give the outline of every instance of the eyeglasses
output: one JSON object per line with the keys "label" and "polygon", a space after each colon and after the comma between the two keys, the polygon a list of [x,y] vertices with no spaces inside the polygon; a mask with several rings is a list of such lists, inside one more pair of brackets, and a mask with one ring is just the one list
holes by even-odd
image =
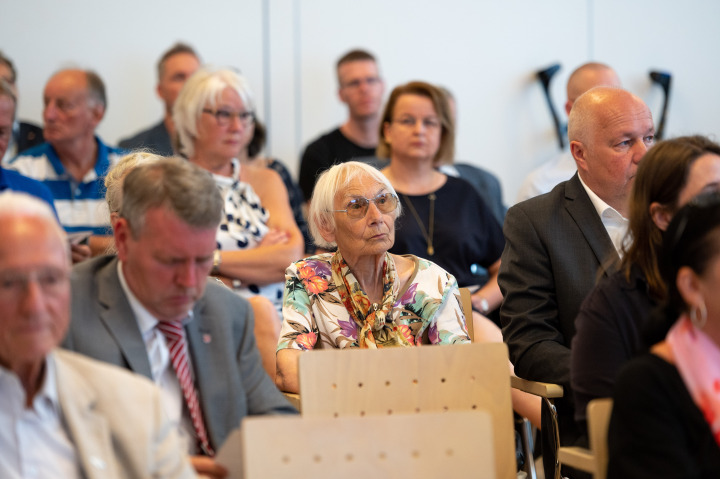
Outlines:
{"label": "eyeglasses", "polygon": [[427,129],[437,129],[441,127],[441,120],[435,117],[430,117],[419,119],[413,117],[407,116],[409,117],[403,117],[399,119],[392,120],[393,123],[396,123],[404,128],[410,129],[415,127],[418,121],[422,122],[423,127]]}
{"label": "eyeglasses", "polygon": [[355,79],[343,84],[341,88],[346,88],[355,89],[359,88],[363,83],[370,87],[374,86],[380,83],[381,79],[378,77],[368,77],[363,79]]}
{"label": "eyeglasses", "polygon": [[201,112],[213,115],[217,121],[218,125],[224,127],[229,125],[233,119],[237,117],[243,126],[247,126],[253,122],[255,118],[254,113],[245,111],[239,112],[235,112],[228,110],[220,109],[216,110],[204,109]]}
{"label": "eyeglasses", "polygon": [[370,202],[374,203],[380,212],[385,213],[392,213],[397,207],[399,198],[391,193],[382,193],[371,199],[361,197],[355,198],[349,201],[345,209],[339,210],[330,210],[333,212],[345,212],[350,218],[357,219],[364,218],[368,211]]}
{"label": "eyeglasses", "polygon": [[6,271],[0,272],[0,299],[17,298],[26,291],[31,282],[36,282],[42,292],[46,294],[54,294],[66,287],[69,281],[69,274],[67,271],[51,267],[26,272],[22,272]]}

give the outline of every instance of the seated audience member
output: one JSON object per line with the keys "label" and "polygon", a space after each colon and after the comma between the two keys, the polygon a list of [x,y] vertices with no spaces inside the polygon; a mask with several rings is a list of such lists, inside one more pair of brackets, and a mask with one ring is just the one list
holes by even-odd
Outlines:
{"label": "seated audience member", "polygon": [[[120,210],[122,205],[122,192],[124,179],[131,170],[140,165],[157,162],[165,158],[165,157],[145,151],[139,150],[124,156],[118,161],[114,167],[110,169],[105,177],[104,184],[106,191],[106,201],[110,215],[110,221],[112,225],[119,217]],[[116,251],[113,244],[113,252],[117,252]]]}
{"label": "seated audience member", "polygon": [[[517,195],[517,203],[549,192],[558,184],[571,178],[578,169],[572,154],[569,150],[563,152],[556,157],[536,168],[524,180]],[[590,62],[580,66],[569,76],[567,84],[567,99],[565,105],[565,112],[569,116],[574,102],[585,92],[595,87],[604,86],[620,88],[621,84],[619,77],[612,68],[602,63]]]}
{"label": "seated audience member", "polygon": [[662,235],[675,212],[700,192],[720,189],[720,146],[704,137],[693,136],[673,139],[659,143],[648,152],[638,168],[630,199],[629,226],[620,270],[602,280],[588,295],[581,307],[575,323],[576,331],[571,348],[571,382],[575,400],[575,417],[584,433],[586,429],[585,421],[587,404],[592,399],[611,396],[616,376],[622,366],[644,348],[641,334],[653,308],[667,298],[667,287],[660,276],[658,263],[662,242]]}
{"label": "seated audience member", "polygon": [[64,336],[70,322],[70,262],[66,236],[47,204],[21,193],[5,192],[0,197],[0,363],[0,477],[11,479],[27,477],[98,478],[191,478],[195,476],[181,447],[176,429],[172,427],[162,409],[160,393],[149,381],[115,367],[56,348]]}
{"label": "seated audience member", "polygon": [[[439,170],[446,175],[463,178],[474,186],[476,191],[481,197],[486,205],[491,211],[500,225],[504,223],[504,217],[507,211],[507,207],[503,204],[501,184],[497,177],[491,172],[477,166],[465,163],[459,163],[453,162],[440,165]],[[456,100],[452,92],[446,88],[442,87],[438,87],[445,95],[447,99],[455,131],[457,132],[457,105]]]}
{"label": "seated audience member", "polygon": [[185,82],[200,66],[201,61],[198,55],[192,47],[183,43],[176,43],[162,55],[157,65],[158,82],[156,89],[157,96],[164,102],[164,117],[159,123],[129,138],[124,139],[119,142],[119,147],[130,150],[143,149],[165,156],[173,155],[172,139],[175,135],[175,129],[172,118],[172,111],[174,103]]}
{"label": "seated audience member", "polygon": [[[18,121],[13,116],[12,131],[6,151],[0,155],[0,159],[3,165],[7,164],[11,159],[21,152],[44,142],[43,133],[42,128],[32,123]],[[15,98],[16,106],[18,99],[18,91],[16,86],[17,76],[17,72],[12,61],[0,51],[0,79],[5,80],[9,85]]]}
{"label": "seated audience member", "polygon": [[9,166],[22,174],[43,182],[49,187],[53,195],[60,222],[68,233],[89,234],[88,245],[73,245],[74,260],[103,252],[110,243],[108,216],[104,201],[103,176],[121,155],[122,151],[106,146],[95,134],[95,130],[105,114],[106,106],[105,85],[95,72],[82,70],[62,70],[51,77],[44,89],[44,133],[46,142],[24,152],[12,160]]}
{"label": "seated audience member", "polygon": [[[256,337],[266,370],[273,377],[275,373],[275,352],[280,329],[279,313],[282,307],[283,282],[285,267],[303,256],[304,245],[303,238],[295,222],[289,203],[287,191],[280,176],[272,169],[251,167],[242,163],[239,158],[246,153],[246,146],[252,137],[255,114],[255,103],[246,79],[230,69],[211,70],[202,68],[187,81],[176,102],[174,109],[174,121],[179,135],[179,152],[190,161],[211,173],[224,201],[224,212],[217,234],[217,248],[212,272],[222,279],[239,294],[251,300],[255,316]],[[258,298],[269,299],[275,307],[267,308],[268,302]]]}
{"label": "seated audience member", "polygon": [[[455,278],[436,264],[413,255],[396,255],[388,252],[394,240],[395,224],[402,208],[391,184],[378,170],[364,163],[352,161],[333,166],[320,176],[310,206],[310,225],[316,244],[324,248],[337,248],[336,252],[317,255],[295,263],[287,269],[286,276],[282,334],[278,345],[276,382],[283,391],[298,392],[297,361],[302,351],[318,348],[373,348],[427,344],[449,344],[470,342]],[[512,397],[515,410],[539,424],[539,400],[513,390]],[[489,321],[476,323],[476,338],[488,342],[502,342],[502,337],[498,328]]]}
{"label": "seated audience member", "polygon": [[646,477],[704,478],[720,476],[720,393],[717,386],[720,381],[720,230],[720,196],[714,192],[697,197],[677,212],[664,234],[660,262],[661,277],[668,291],[664,306],[649,322],[647,344],[653,344],[649,352],[630,361],[619,374],[614,389],[614,405],[609,427],[609,460],[607,477],[615,479]]}
{"label": "seated audience member", "polygon": [[363,50],[353,50],[341,56],[336,65],[339,99],[348,106],[348,119],[339,127],[321,136],[306,146],[301,158],[299,177],[299,184],[306,201],[310,200],[314,186],[320,174],[334,164],[357,158],[374,156],[378,141],[378,127],[384,91],[384,83],[380,75],[378,65],[373,55]]}
{"label": "seated audience member", "polygon": [[[0,191],[9,190],[21,191],[37,197],[48,203],[55,212],[52,194],[46,186],[38,181],[24,176],[14,171],[0,167]],[[0,77],[0,159],[4,155],[7,150],[12,137],[13,127],[13,121],[16,109],[16,99],[12,87],[4,80]],[[0,62],[2,58],[0,55]]]}
{"label": "seated audience member", "polygon": [[498,307],[502,299],[497,282],[497,278],[504,241],[501,228],[491,211],[469,183],[461,179],[445,175],[436,169],[439,165],[452,160],[454,152],[454,124],[445,95],[435,86],[422,82],[412,82],[394,89],[383,112],[380,128],[380,143],[377,154],[379,158],[390,158],[390,163],[382,171],[398,193],[405,214],[398,219],[394,245],[390,251],[395,254],[411,254],[431,260],[457,278],[460,287],[470,287],[479,283],[473,272],[473,265],[479,265],[488,270],[489,280],[472,295],[473,308],[485,315]]}
{"label": "seated audience member", "polygon": [[248,303],[222,285],[207,281],[212,266],[216,232],[222,215],[223,201],[212,178],[208,173],[184,160],[171,158],[135,167],[124,179],[121,208],[113,226],[118,256],[104,256],[84,262],[74,267],[72,279],[72,321],[64,346],[97,359],[124,367],[154,380],[163,391],[163,405],[169,417],[182,433],[193,464],[198,473],[221,478],[226,471],[211,458],[246,415],[294,412],[263,369],[253,334],[253,320]]}
{"label": "seated audience member", "polygon": [[377,169],[363,163],[351,161],[334,166],[322,174],[315,188],[309,211],[310,227],[317,245],[324,248],[337,248],[336,253],[325,253],[296,262],[288,268],[286,274],[282,332],[278,346],[276,383],[283,391],[298,392],[297,360],[302,351],[323,347],[338,348],[356,347],[369,348],[426,344],[448,344],[469,342],[455,278],[432,262],[411,255],[399,256],[388,252],[394,242],[395,222],[401,211],[401,206],[390,183]]}
{"label": "seated audience member", "polygon": [[243,135],[243,144],[238,157],[241,164],[250,167],[270,168],[279,174],[288,193],[289,202],[294,219],[303,236],[306,253],[313,253],[315,249],[303,211],[304,196],[302,192],[283,163],[277,159],[260,156],[266,140],[266,127],[256,117],[253,123],[248,125],[248,135]]}
{"label": "seated audience member", "polygon": [[[505,243],[498,281],[504,297],[500,312],[504,338],[517,375],[525,379],[561,384],[565,395],[555,401],[561,445],[572,446],[582,437],[574,420],[574,403],[570,380],[570,345],[575,332],[575,321],[582,302],[599,278],[614,273],[619,267],[621,247],[626,228],[630,192],[638,165],[647,150],[654,143],[654,128],[650,111],[641,99],[622,89],[597,87],[583,94],[574,104],[569,117],[570,147],[579,170],[571,179],[556,186],[551,192],[520,203],[508,209],[504,225]],[[552,477],[553,461],[545,461],[546,477]],[[553,441],[543,442],[544,451],[553,451]]]}

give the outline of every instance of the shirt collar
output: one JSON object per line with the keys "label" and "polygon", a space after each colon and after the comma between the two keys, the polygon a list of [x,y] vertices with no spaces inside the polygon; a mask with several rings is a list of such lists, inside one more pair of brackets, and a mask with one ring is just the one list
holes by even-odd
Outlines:
{"label": "shirt collar", "polygon": [[[40,388],[33,399],[33,408],[38,415],[45,416],[59,416],[61,411],[57,389],[56,368],[54,356],[50,353],[45,358],[45,366],[43,375],[42,384]],[[0,381],[4,377],[8,378],[12,377],[17,383],[17,387],[24,393],[20,380],[14,372],[0,365]],[[23,406],[26,399],[23,395]]]}
{"label": "shirt collar", "polygon": [[607,220],[615,221],[619,225],[627,224],[628,220],[624,217],[615,209],[609,205],[590,189],[585,183],[579,173],[578,176],[582,185],[589,197],[600,218],[605,222]]}
{"label": "shirt collar", "polygon": [[[135,317],[141,332],[144,338],[148,334],[152,333],[158,323],[158,321],[142,304],[133,293],[126,281],[122,268],[123,261],[118,261],[117,266],[117,273],[122,288],[127,298]],[[193,316],[193,312],[192,309],[188,311],[188,315],[182,321],[184,325],[191,321]]]}

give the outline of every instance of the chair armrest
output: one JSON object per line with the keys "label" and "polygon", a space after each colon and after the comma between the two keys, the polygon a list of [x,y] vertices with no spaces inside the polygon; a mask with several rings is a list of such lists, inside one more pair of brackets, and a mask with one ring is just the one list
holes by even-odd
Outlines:
{"label": "chair armrest", "polygon": [[523,379],[513,375],[511,375],[511,387],[518,390],[541,397],[550,399],[555,398],[563,397],[563,387],[559,385],[550,383],[545,383]]}
{"label": "chair armrest", "polygon": [[300,395],[296,393],[282,392],[283,394],[290,404],[298,410],[298,412],[302,412],[301,409],[301,404]]}
{"label": "chair armrest", "polygon": [[595,472],[596,461],[594,455],[587,449],[579,447],[561,447],[559,450],[558,457],[561,464],[569,466],[579,470],[585,471],[591,473]]}

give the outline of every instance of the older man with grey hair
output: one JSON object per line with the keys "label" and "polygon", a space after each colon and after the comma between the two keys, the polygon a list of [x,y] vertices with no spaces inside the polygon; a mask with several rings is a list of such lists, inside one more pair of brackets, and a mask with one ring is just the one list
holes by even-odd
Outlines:
{"label": "older man with grey hair", "polygon": [[53,75],[44,88],[44,133],[46,142],[22,153],[10,162],[9,167],[24,175],[38,180],[46,184],[52,192],[60,221],[67,232],[91,237],[86,241],[91,248],[75,248],[74,259],[79,260],[89,255],[91,249],[95,252],[104,251],[109,241],[98,238],[109,233],[108,213],[104,202],[103,177],[123,152],[105,145],[94,133],[104,116],[107,104],[104,84],[96,73],[88,70],[69,69],[60,71]]}
{"label": "older man with grey hair", "polygon": [[119,216],[113,224],[118,255],[95,258],[76,266],[73,272],[73,320],[64,346],[100,360],[122,366],[154,380],[163,389],[163,403],[168,414],[183,434],[195,468],[200,473],[214,477],[223,477],[226,471],[211,458],[246,415],[295,413],[263,369],[253,333],[253,317],[248,303],[223,285],[207,279],[213,266],[216,231],[221,218],[223,202],[211,174],[186,161],[172,157],[135,167],[125,178]]}
{"label": "older man with grey hair", "polygon": [[3,192],[0,198],[0,364],[0,477],[11,479],[24,477],[103,478],[135,478],[142,477],[187,478],[195,477],[174,429],[163,412],[159,390],[149,381],[118,368],[56,348],[66,333],[70,319],[70,259],[65,234],[47,204],[23,193]]}

